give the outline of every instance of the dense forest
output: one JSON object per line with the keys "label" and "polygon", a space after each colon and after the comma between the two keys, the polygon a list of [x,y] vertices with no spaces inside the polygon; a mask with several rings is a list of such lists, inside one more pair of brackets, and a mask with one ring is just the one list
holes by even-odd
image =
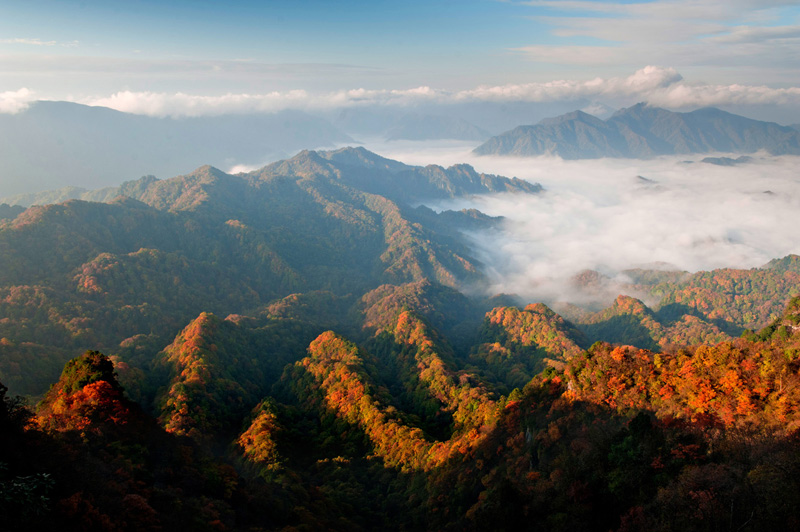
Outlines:
{"label": "dense forest", "polygon": [[0,211],[0,520],[9,530],[519,530],[770,530],[800,528],[800,298],[800,257],[789,256],[755,269],[690,273],[630,270],[627,291],[603,309],[583,309],[564,304],[522,303],[513,295],[482,296],[487,281],[463,234],[503,222],[474,211],[437,213],[416,203],[424,199],[497,192],[541,195],[541,186],[476,172],[468,166],[413,168],[357,148],[330,152],[307,152],[249,174],[229,175],[208,166],[166,181],[147,179],[114,198]]}

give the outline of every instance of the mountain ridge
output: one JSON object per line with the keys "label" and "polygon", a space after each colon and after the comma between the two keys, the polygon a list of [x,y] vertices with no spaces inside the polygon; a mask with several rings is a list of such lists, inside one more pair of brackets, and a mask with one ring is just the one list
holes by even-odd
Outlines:
{"label": "mountain ridge", "polygon": [[680,113],[640,103],[617,111],[607,120],[601,120],[580,110],[553,118],[544,119],[535,125],[519,127],[490,139],[472,151],[477,155],[511,155],[520,156],[557,155],[565,159],[586,159],[608,157],[631,158],[648,158],[665,155],[720,152],[753,153],[763,149],[775,155],[800,155],[800,133],[793,128],[747,118],[711,107]]}
{"label": "mountain ridge", "polygon": [[413,166],[385,158],[362,147],[347,147],[329,151],[303,150],[291,158],[275,162],[248,173],[229,174],[211,165],[204,165],[188,173],[165,179],[158,179],[150,175],[123,183],[119,186],[88,190],[72,187],[39,193],[14,196],[0,200],[12,206],[19,205],[26,206],[60,202],[71,199],[107,202],[121,195],[141,200],[159,208],[178,201],[182,193],[200,191],[221,181],[260,187],[286,179],[295,180],[302,179],[311,180],[322,177],[368,192],[383,195],[397,201],[410,202],[451,198],[461,195],[502,192],[514,192],[537,193],[543,190],[541,186],[515,177],[511,178],[477,172],[469,164],[458,164],[445,168],[437,165]]}
{"label": "mountain ridge", "polygon": [[302,148],[332,146],[354,140],[325,120],[300,111],[190,118],[157,118],[73,103],[40,101],[32,104],[25,110],[15,115],[0,114],[0,158],[4,182],[0,190],[1,195],[13,195],[47,190],[64,181],[82,188],[101,188],[141,175],[174,175],[201,159],[217,166],[229,167],[238,164],[257,164],[276,159]]}

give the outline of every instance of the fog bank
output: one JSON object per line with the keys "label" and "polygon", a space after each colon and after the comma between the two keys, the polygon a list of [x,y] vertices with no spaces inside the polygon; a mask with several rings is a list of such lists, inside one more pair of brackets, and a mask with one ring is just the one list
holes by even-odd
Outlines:
{"label": "fog bank", "polygon": [[[384,156],[412,164],[451,164],[466,161],[478,170],[541,183],[546,191],[537,196],[499,195],[454,200],[430,206],[438,210],[474,207],[492,216],[505,216],[507,220],[500,232],[469,234],[477,257],[485,262],[492,282],[491,292],[516,293],[529,300],[568,300],[580,302],[592,297],[577,292],[570,278],[585,269],[598,270],[612,277],[629,268],[671,265],[677,269],[695,271],[726,267],[747,268],[760,266],[774,258],[800,252],[800,157],[753,156],[753,161],[730,167],[699,162],[707,155],[673,157],[650,160],[611,159],[568,161],[550,157],[528,158],[474,157],[469,150],[474,146],[453,142],[435,143],[393,142],[366,146]],[[614,298],[614,287],[600,299]]]}

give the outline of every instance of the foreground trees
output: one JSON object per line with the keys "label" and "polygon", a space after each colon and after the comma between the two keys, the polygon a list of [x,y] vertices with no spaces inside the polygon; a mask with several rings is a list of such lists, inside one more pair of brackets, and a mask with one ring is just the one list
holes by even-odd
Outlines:
{"label": "foreground trees", "polygon": [[[364,529],[495,530],[769,530],[800,527],[800,334],[795,334],[800,300],[792,300],[781,318],[750,338],[660,352],[600,342],[583,351],[570,338],[580,336],[547,308],[496,309],[488,314],[475,352],[462,356],[417,312],[395,308],[360,346],[329,330],[311,340],[304,357],[285,366],[281,377],[252,350],[276,348],[275,325],[202,316],[183,331],[161,359],[168,367],[158,420],[129,399],[117,380],[113,360],[93,350],[70,362],[34,412],[0,386],[0,514],[11,531],[35,526],[59,530],[156,530],[188,527],[194,530]],[[516,372],[502,373],[502,361],[474,365],[489,344],[531,372],[546,358],[555,362],[507,396],[494,390],[508,389]]]}

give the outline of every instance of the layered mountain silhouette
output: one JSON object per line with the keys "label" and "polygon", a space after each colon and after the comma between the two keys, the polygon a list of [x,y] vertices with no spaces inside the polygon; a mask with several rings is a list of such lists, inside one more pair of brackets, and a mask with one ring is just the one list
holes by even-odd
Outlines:
{"label": "layered mountain silhouette", "polygon": [[[11,342],[0,347],[16,354],[3,358],[10,363],[26,353],[41,352],[40,361],[62,358],[75,347],[88,345],[105,349],[127,341],[125,350],[173,335],[201,310],[226,315],[255,309],[290,295],[325,290],[352,300],[383,284],[428,281],[450,287],[484,283],[481,265],[475,260],[460,233],[462,221],[470,227],[494,223],[493,218],[435,212],[409,203],[498,191],[528,194],[540,192],[541,187],[524,181],[477,173],[467,165],[415,167],[386,159],[358,147],[329,152],[307,151],[249,174],[231,175],[207,165],[185,175],[163,180],[147,177],[114,189],[83,193],[82,200],[32,207],[10,219],[16,210],[8,207],[9,219],[0,223],[0,239],[5,252],[0,254],[3,315],[20,318],[2,322],[0,335]],[[54,376],[55,368],[38,372],[42,380]],[[16,386],[18,379],[2,371],[8,383]]]}
{"label": "layered mountain silhouette", "polygon": [[92,107],[73,103],[41,101],[33,103],[27,110],[14,115],[0,114],[0,196],[44,191],[66,182],[86,189],[115,185],[125,180],[144,175],[172,176],[195,166],[200,161],[227,168],[237,164],[256,165],[281,158],[308,147],[327,147],[353,140],[324,119],[298,111],[285,111],[273,113],[186,118],[158,118],[125,113],[102,107]]}
{"label": "layered mountain silhouette", "polygon": [[608,157],[635,158],[648,158],[661,155],[719,152],[752,153],[763,150],[775,155],[800,154],[800,134],[793,128],[746,118],[713,108],[706,108],[684,113],[674,112],[641,103],[618,111],[605,121],[578,110],[555,118],[544,119],[535,125],[519,127],[490,139],[473,151],[479,155],[512,155],[516,156],[557,155],[565,159],[586,159]]}
{"label": "layered mountain silhouette", "polygon": [[[472,194],[541,192],[539,185],[476,172],[467,165],[414,167],[359,149],[308,151],[250,173],[231,175],[208,165],[165,181],[149,177],[57,204],[1,208],[0,230],[0,518],[5,530],[525,530],[709,530],[724,522],[743,530],[775,530],[800,521],[800,439],[800,299],[800,256],[788,256],[756,269],[699,272],[630,269],[626,289],[657,305],[623,294],[606,309],[576,312],[572,322],[541,302],[518,308],[509,294],[486,298],[483,266],[472,256],[462,231],[478,231],[503,222],[474,210],[438,213],[420,203]],[[585,271],[574,280],[588,287],[611,287],[599,272]],[[30,408],[14,392],[42,398]]]}
{"label": "layered mountain silhouette", "polygon": [[[411,202],[451,198],[464,195],[515,191],[534,193],[541,191],[541,186],[516,178],[508,178],[476,172],[470,165],[462,164],[446,168],[436,165],[419,167],[384,158],[361,147],[340,149],[335,151],[304,151],[292,158],[274,163],[253,172],[233,176],[211,166],[205,166],[186,176],[162,181],[152,176],[146,176],[134,181],[128,181],[119,186],[92,190],[75,187],[69,187],[38,193],[13,196],[1,200],[7,204],[25,206],[55,203],[72,199],[107,202],[119,196],[134,198],[163,207],[183,194],[190,183],[207,186],[220,182],[230,183],[232,187],[251,186],[258,188],[263,184],[287,180],[309,180],[316,177],[384,196],[396,201]],[[194,202],[196,189],[188,192]]]}

